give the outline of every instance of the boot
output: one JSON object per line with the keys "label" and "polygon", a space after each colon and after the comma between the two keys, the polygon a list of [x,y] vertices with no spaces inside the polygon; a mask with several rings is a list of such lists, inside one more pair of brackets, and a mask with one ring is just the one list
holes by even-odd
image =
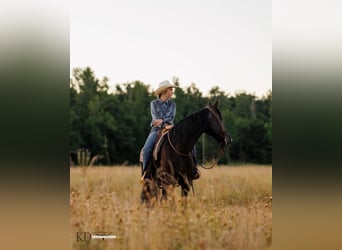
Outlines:
{"label": "boot", "polygon": [[193,180],[199,179],[201,175],[200,170],[196,167],[198,166],[194,166],[194,171]]}
{"label": "boot", "polygon": [[149,165],[146,169],[146,170],[143,171],[142,176],[140,182],[143,183],[144,183],[146,179],[151,179],[151,170],[149,169]]}
{"label": "boot", "polygon": [[146,177],[147,172],[145,171],[144,171],[141,178],[140,182],[143,183],[144,183],[144,181]]}

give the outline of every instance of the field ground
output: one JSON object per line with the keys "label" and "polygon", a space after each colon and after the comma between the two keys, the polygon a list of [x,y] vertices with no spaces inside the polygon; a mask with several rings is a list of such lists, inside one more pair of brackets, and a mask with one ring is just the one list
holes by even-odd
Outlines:
{"label": "field ground", "polygon": [[[73,249],[200,249],[271,249],[272,245],[272,166],[246,165],[237,167],[216,167],[210,170],[201,169],[202,177],[194,182],[195,196],[191,192],[188,199],[188,206],[184,207],[180,194],[180,187],[175,188],[173,198],[176,203],[172,206],[170,201],[156,206],[152,209],[143,208],[140,204],[140,194],[142,186],[139,181],[140,177],[140,167],[79,167],[70,169],[70,208],[71,238]],[[110,233],[119,238],[113,239],[94,239],[87,241],[77,238],[77,232],[90,232],[93,236],[95,232]]]}

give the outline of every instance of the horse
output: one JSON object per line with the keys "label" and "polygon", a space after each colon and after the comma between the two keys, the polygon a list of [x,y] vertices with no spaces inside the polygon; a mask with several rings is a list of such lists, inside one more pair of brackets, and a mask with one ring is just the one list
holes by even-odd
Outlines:
{"label": "horse", "polygon": [[181,188],[181,196],[187,198],[191,186],[193,189],[193,174],[195,169],[193,157],[191,151],[201,135],[205,133],[215,138],[219,144],[219,148],[222,152],[226,146],[230,144],[232,140],[229,134],[223,125],[221,113],[218,108],[218,101],[216,101],[213,106],[210,102],[209,105],[186,117],[177,123],[163,136],[158,144],[159,150],[156,161],[151,159],[149,164],[146,178],[143,184],[143,188],[141,194],[141,199],[142,203],[149,203],[154,198],[158,199],[158,188],[162,189],[162,195],[161,200],[167,200],[168,187],[174,187],[179,185]]}

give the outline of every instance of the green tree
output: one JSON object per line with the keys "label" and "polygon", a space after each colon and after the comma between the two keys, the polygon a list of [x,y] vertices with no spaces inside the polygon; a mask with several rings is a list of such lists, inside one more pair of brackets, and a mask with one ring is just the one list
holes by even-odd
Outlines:
{"label": "green tree", "polygon": [[111,131],[116,129],[116,123],[114,117],[103,109],[103,104],[109,96],[108,92],[108,78],[105,78],[101,81],[96,78],[93,71],[88,67],[84,69],[76,68],[73,72],[73,78],[71,79],[70,102],[70,126],[71,150],[75,151],[80,148],[88,149],[91,153],[91,156],[98,155],[104,155],[108,164],[110,161],[106,145],[106,132]]}
{"label": "green tree", "polygon": [[[93,71],[89,67],[74,69],[70,84],[70,150],[74,152],[81,148],[87,149],[91,152],[91,156],[102,155],[101,164],[137,164],[140,151],[150,130],[151,117],[150,112],[150,103],[155,97],[150,90],[150,86],[140,81],[129,82],[122,84],[117,84],[113,92],[109,94],[108,78],[97,79]],[[211,89],[208,96],[204,97],[194,83],[187,87],[183,87],[178,78],[174,77],[173,82],[177,87],[175,91],[175,100],[177,107],[176,122],[206,106],[209,101],[213,102],[218,100],[224,125],[233,138],[233,143],[221,158],[219,163],[226,164],[232,161],[267,163],[272,163],[272,92],[270,91],[259,100],[253,95],[243,92],[231,97],[217,86]],[[197,142],[197,150],[201,159],[202,145],[205,147],[206,154],[217,151],[217,143],[207,136],[205,146],[202,138]]]}

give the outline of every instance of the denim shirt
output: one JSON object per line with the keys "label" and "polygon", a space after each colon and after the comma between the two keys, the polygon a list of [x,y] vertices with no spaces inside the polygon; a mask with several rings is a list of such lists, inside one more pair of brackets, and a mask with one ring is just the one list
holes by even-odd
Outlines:
{"label": "denim shirt", "polygon": [[153,127],[153,122],[157,119],[162,119],[163,123],[158,127],[156,128],[160,128],[166,125],[174,125],[174,121],[176,113],[176,105],[173,101],[169,100],[165,102],[158,98],[158,99],[153,100],[151,103],[151,117],[152,115],[151,127]]}

